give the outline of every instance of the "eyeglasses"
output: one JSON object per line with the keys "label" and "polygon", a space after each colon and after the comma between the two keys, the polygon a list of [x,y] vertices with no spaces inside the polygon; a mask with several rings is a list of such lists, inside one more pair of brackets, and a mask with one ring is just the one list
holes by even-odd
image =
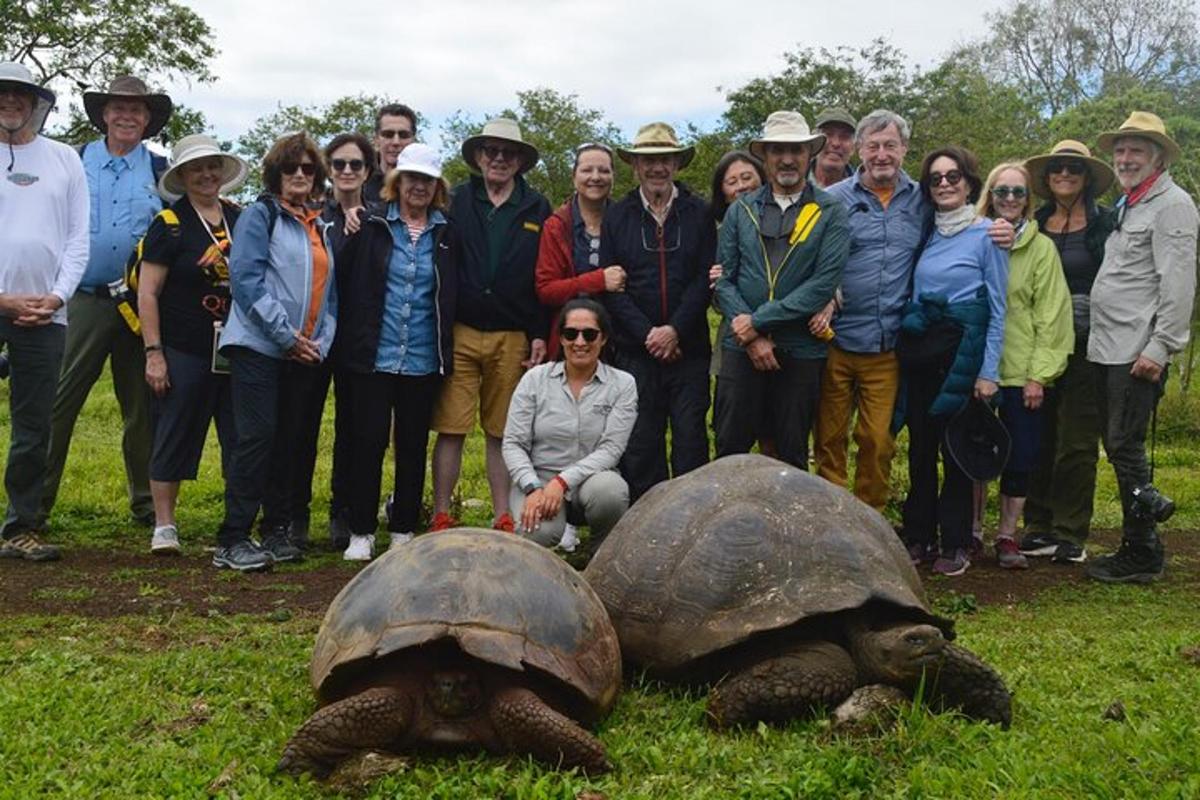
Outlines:
{"label": "eyeglasses", "polygon": [[384,139],[398,139],[403,141],[412,139],[414,136],[414,132],[406,129],[382,129],[376,132],[378,136]]}
{"label": "eyeglasses", "polygon": [[284,162],[281,167],[281,171],[283,175],[293,175],[298,169],[307,177],[313,177],[316,172],[316,165],[311,162]]}
{"label": "eyeglasses", "polygon": [[1022,186],[996,186],[991,191],[994,197],[1001,198],[1011,197],[1018,200],[1023,199],[1027,196],[1027,189]]}
{"label": "eyeglasses", "polygon": [[1087,166],[1077,159],[1056,159],[1048,162],[1047,167],[1047,174],[1054,174],[1059,173],[1065,170],[1068,174],[1076,176],[1084,174]]}
{"label": "eyeglasses", "polygon": [[957,186],[962,180],[964,176],[962,172],[958,170],[951,170],[945,173],[931,172],[928,177],[928,185],[932,187],[936,187],[944,181],[950,186]]}
{"label": "eyeglasses", "polygon": [[564,327],[560,331],[561,338],[566,341],[573,342],[581,335],[586,343],[592,343],[596,341],[601,332],[598,328],[586,328]]}
{"label": "eyeglasses", "polygon": [[521,153],[516,147],[504,147],[493,145],[485,145],[481,148],[487,160],[492,161],[501,158],[506,161],[516,160]]}
{"label": "eyeglasses", "polygon": [[331,165],[334,172],[341,172],[347,169],[354,173],[360,172],[365,167],[365,161],[361,159],[331,159]]}

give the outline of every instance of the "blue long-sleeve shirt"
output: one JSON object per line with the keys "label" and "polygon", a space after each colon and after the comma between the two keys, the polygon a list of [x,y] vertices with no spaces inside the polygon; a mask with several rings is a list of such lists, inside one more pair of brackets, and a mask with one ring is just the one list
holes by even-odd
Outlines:
{"label": "blue long-sleeve shirt", "polygon": [[163,207],[155,182],[151,152],[141,143],[124,156],[111,156],[104,139],[87,143],[81,155],[87,180],[90,200],[90,239],[88,264],[79,285],[80,290],[90,292],[122,277],[127,260],[139,240],[146,232],[152,219]]}
{"label": "blue long-sleeve shirt", "polygon": [[992,242],[988,235],[992,220],[982,219],[952,237],[945,237],[935,229],[915,266],[913,296],[918,299],[923,295],[943,295],[950,304],[974,299],[981,287],[986,287],[989,310],[989,317],[983,364],[978,377],[998,382],[1000,357],[1004,335],[1008,272],[1008,254]]}

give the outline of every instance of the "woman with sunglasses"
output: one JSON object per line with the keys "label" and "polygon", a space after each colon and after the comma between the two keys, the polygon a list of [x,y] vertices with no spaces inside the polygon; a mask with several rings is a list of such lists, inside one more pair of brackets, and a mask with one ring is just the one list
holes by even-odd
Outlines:
{"label": "woman with sunglasses", "polygon": [[[216,567],[245,571],[267,569],[274,562],[301,560],[303,554],[290,539],[291,498],[304,399],[313,394],[312,386],[320,377],[319,365],[328,357],[336,326],[336,299],[333,250],[318,205],[327,177],[321,153],[307,133],[287,134],[275,142],[263,160],[263,184],[267,192],[242,212],[235,227],[230,262],[233,307],[220,339],[220,352],[230,363],[236,442],[226,474],[225,513],[213,562]],[[264,512],[260,524],[261,546],[250,540],[250,531],[261,504]]]}
{"label": "woman with sunglasses", "polygon": [[[531,369],[521,378],[510,403],[502,445],[503,456],[512,479],[511,505],[518,521],[517,532],[547,547],[561,542],[566,523],[588,524],[593,544],[600,543],[629,506],[629,488],[616,468],[629,440],[637,414],[637,387],[632,375],[601,362],[601,354],[612,333],[608,311],[593,299],[579,298],[566,302],[558,316],[560,359]],[[573,551],[574,542],[566,542],[562,548]]]}
{"label": "woman with sunglasses", "polygon": [[339,271],[340,313],[336,349],[341,385],[348,389],[347,430],[352,461],[347,466],[350,535],[345,560],[368,560],[373,556],[383,460],[392,432],[394,480],[388,523],[391,548],[412,540],[422,508],[427,447],[432,411],[443,381],[453,367],[452,327],[457,294],[454,235],[446,213],[449,190],[441,177],[441,161],[433,147],[415,142],[400,153],[395,167],[385,179],[380,195],[385,204],[370,211],[358,232],[348,238],[339,255],[344,266]]}
{"label": "woman with sunglasses", "polygon": [[[1047,389],[1064,371],[1074,343],[1070,296],[1057,249],[1039,230],[1034,220],[1030,195],[1031,178],[1024,165],[1004,162],[991,170],[975,210],[980,217],[1002,218],[1013,224],[1017,237],[1010,253],[1004,339],[999,370],[1000,416],[1011,439],[1011,450],[1000,481],[999,524],[995,542],[996,560],[1002,569],[1021,569],[1028,566],[1025,556],[1019,552],[1015,534],[1030,484],[1030,476],[1038,455]],[[987,483],[979,482],[976,494],[976,517],[980,517],[987,498]]]}
{"label": "woman with sunglasses", "polygon": [[988,402],[997,392],[1006,303],[1007,256],[989,237],[990,220],[977,218],[974,206],[982,187],[975,156],[961,147],[949,146],[930,153],[923,161],[920,181],[923,194],[935,209],[934,228],[915,267],[911,302],[905,310],[896,351],[901,367],[902,385],[897,399],[896,422],[908,425],[910,488],[903,510],[904,537],[914,565],[934,558],[933,571],[948,576],[961,575],[970,565],[968,550],[971,542],[972,484],[965,472],[943,451],[943,478],[939,494],[938,459],[948,419],[966,404],[971,395]]}
{"label": "woman with sunglasses", "polygon": [[[614,177],[613,150],[605,144],[586,143],[576,148],[573,169],[574,194],[555,211],[543,224],[535,273],[535,287],[539,301],[554,313],[552,321],[557,319],[557,312],[569,299],[580,296],[594,296],[623,290],[626,278],[624,268],[614,265],[601,269],[599,265],[600,226],[612,192]],[[556,358],[559,347],[557,331],[552,329],[548,344],[548,358]]]}
{"label": "woman with sunglasses", "polygon": [[1032,192],[1044,200],[1034,215],[1043,233],[1052,241],[1058,251],[1072,304],[1075,347],[1044,405],[1041,445],[1024,511],[1025,533],[1018,548],[1027,556],[1050,556],[1058,564],[1080,563],[1086,560],[1085,545],[1092,517],[1101,429],[1094,367],[1086,361],[1090,316],[1090,292],[1104,256],[1105,243],[1114,226],[1112,212],[1097,202],[1113,184],[1116,176],[1109,164],[1091,156],[1088,147],[1075,140],[1059,141],[1049,152],[1026,160]]}

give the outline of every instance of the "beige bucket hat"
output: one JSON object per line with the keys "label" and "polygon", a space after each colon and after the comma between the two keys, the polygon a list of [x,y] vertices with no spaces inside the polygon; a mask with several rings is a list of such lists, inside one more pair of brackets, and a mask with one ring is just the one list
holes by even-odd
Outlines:
{"label": "beige bucket hat", "polygon": [[172,201],[176,200],[186,192],[181,177],[180,168],[185,164],[199,159],[217,156],[223,159],[221,194],[226,194],[240,187],[245,180],[249,170],[248,164],[237,156],[221,150],[216,140],[201,133],[182,137],[173,147],[170,168],[160,177],[158,189],[160,194]]}
{"label": "beige bucket hat", "polygon": [[1180,146],[1167,134],[1164,122],[1158,115],[1143,111],[1133,111],[1119,130],[1101,133],[1097,140],[1098,149],[1111,152],[1116,139],[1129,136],[1138,136],[1152,140],[1164,148],[1164,162],[1168,165],[1175,161],[1181,154]]}
{"label": "beige bucket hat", "polygon": [[621,160],[631,164],[634,157],[641,155],[655,155],[676,154],[680,156],[679,169],[684,168],[694,158],[695,150],[693,146],[684,147],[680,143],[673,127],[667,123],[659,121],[649,123],[640,127],[630,147],[616,149]]}
{"label": "beige bucket hat", "polygon": [[538,163],[540,156],[536,148],[532,145],[523,141],[519,124],[514,120],[508,118],[500,117],[488,121],[479,134],[470,137],[463,142],[461,149],[462,156],[471,172],[479,172],[475,157],[476,150],[486,139],[498,139],[516,144],[522,153],[522,164],[517,173],[523,173],[534,167]]}
{"label": "beige bucket hat", "polygon": [[752,141],[749,146],[750,152],[760,159],[764,158],[764,145],[770,143],[811,144],[809,156],[814,157],[824,146],[826,139],[824,134],[811,132],[803,115],[798,112],[782,110],[773,112],[766,119],[761,137]]}
{"label": "beige bucket hat", "polygon": [[1047,198],[1051,196],[1048,188],[1047,171],[1049,164],[1053,161],[1069,158],[1073,158],[1083,162],[1091,176],[1091,184],[1094,195],[1099,198],[1115,183],[1115,174],[1111,166],[1105,162],[1092,156],[1088,147],[1080,141],[1067,139],[1056,143],[1049,153],[1038,155],[1027,159],[1024,163],[1032,179],[1031,191],[1040,197]]}

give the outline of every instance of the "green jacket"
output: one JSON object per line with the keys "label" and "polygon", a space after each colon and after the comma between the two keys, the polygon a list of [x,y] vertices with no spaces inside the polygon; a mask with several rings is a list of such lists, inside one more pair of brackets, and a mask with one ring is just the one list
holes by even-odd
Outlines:
{"label": "green jacket", "polygon": [[[744,313],[751,313],[753,327],[761,334],[770,335],[777,349],[795,358],[820,358],[827,354],[827,344],[808,332],[809,319],[826,305],[833,296],[849,253],[850,239],[846,213],[842,203],[824,191],[810,186],[800,200],[801,205],[813,204],[813,208],[802,207],[791,246],[780,264],[767,266],[766,247],[759,232],[759,223],[764,203],[773,202],[770,184],[737,198],[728,209],[720,229],[717,258],[723,269],[715,288],[719,305],[726,321]],[[730,331],[721,343],[724,348],[741,348]]]}
{"label": "green jacket", "polygon": [[1010,254],[1004,341],[999,370],[1000,386],[1021,386],[1031,380],[1048,386],[1065,371],[1068,356],[1075,350],[1071,299],[1057,248],[1049,238],[1039,233],[1037,222],[1030,219],[1014,244]]}

